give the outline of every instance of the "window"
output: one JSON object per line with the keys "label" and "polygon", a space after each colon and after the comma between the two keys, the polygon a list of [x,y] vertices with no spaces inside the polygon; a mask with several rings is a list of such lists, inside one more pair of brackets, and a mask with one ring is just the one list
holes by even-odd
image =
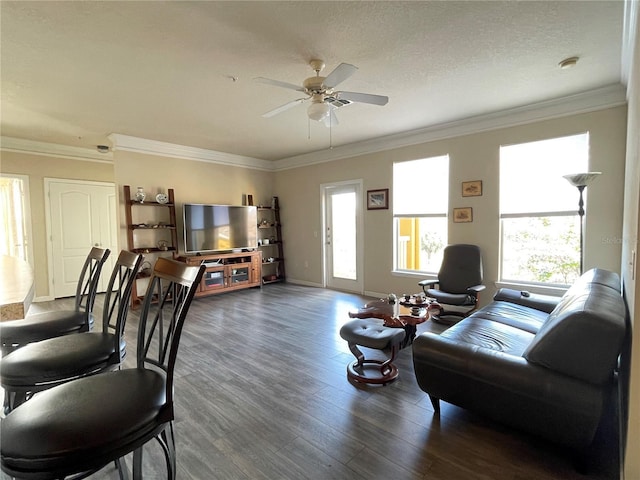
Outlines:
{"label": "window", "polygon": [[563,175],[588,171],[588,133],[516,145],[500,147],[500,158],[501,280],[518,282],[569,285],[580,276],[580,249],[578,205],[578,190],[567,182]]}
{"label": "window", "polygon": [[409,271],[434,273],[439,270],[444,248],[447,244],[447,227],[449,168],[449,156],[444,156],[393,163],[393,205],[394,227],[394,269],[400,271]]}
{"label": "window", "polygon": [[33,265],[33,257],[31,237],[28,181],[28,177],[20,175],[13,175],[3,174],[0,178],[0,206],[0,222],[2,226],[3,236],[0,245],[0,254],[21,258]]}

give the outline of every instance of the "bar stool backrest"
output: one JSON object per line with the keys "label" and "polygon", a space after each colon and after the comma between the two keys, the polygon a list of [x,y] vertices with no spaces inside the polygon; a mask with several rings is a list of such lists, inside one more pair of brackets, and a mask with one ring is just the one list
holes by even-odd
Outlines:
{"label": "bar stool backrest", "polygon": [[120,351],[120,361],[124,356],[124,346],[122,340],[128,315],[133,284],[136,280],[140,268],[144,258],[141,254],[136,254],[122,249],[113,270],[106,290],[103,309],[102,328],[102,332],[110,332],[114,334],[114,339],[116,342],[116,351]]}
{"label": "bar stool backrest", "polygon": [[204,272],[204,265],[199,268],[165,258],[159,257],[156,262],[145,295],[138,330],[137,359],[137,367],[155,369],[164,372],[166,380],[166,405],[171,409],[171,418],[173,418],[173,373],[177,355],[182,328],[190,305]]}
{"label": "bar stool backrest", "polygon": [[75,310],[88,313],[92,313],[94,307],[101,271],[106,260],[110,254],[110,250],[96,247],[92,248],[84,263],[77,286],[75,300]]}

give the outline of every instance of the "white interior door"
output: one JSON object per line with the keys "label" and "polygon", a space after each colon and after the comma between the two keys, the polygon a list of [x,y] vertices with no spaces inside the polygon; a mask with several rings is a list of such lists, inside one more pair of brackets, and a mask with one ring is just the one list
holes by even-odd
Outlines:
{"label": "white interior door", "polygon": [[47,179],[45,186],[48,192],[49,206],[49,218],[48,233],[50,241],[51,289],[54,298],[75,296],[78,279],[84,262],[91,247],[96,246],[111,249],[111,254],[104,266],[99,291],[105,290],[113,263],[118,256],[117,241],[117,208],[115,184],[87,183]]}
{"label": "white interior door", "polygon": [[337,184],[323,185],[324,225],[324,238],[325,246],[324,257],[325,285],[331,288],[359,293],[363,293],[362,252],[363,252],[362,237],[362,191],[361,180]]}

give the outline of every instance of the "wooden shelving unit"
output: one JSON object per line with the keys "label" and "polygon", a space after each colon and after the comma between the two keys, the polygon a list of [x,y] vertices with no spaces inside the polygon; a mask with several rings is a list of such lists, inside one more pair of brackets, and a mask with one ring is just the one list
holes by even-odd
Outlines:
{"label": "wooden shelving unit", "polygon": [[[128,250],[145,255],[145,260],[153,266],[157,257],[169,254],[175,256],[178,247],[174,191],[172,188],[167,190],[168,203],[159,203],[155,201],[147,201],[139,202],[132,197],[130,185],[124,185],[124,193],[127,230]],[[133,309],[141,304],[143,297],[137,293],[144,290],[137,280],[133,285],[131,303]],[[138,281],[149,276],[146,272],[138,274]]]}
{"label": "wooden shelving unit", "polygon": [[262,283],[266,284],[278,282],[282,282],[286,280],[284,251],[281,228],[279,202],[278,197],[273,197],[271,206],[257,206],[258,214],[258,228],[259,248],[262,252]]}

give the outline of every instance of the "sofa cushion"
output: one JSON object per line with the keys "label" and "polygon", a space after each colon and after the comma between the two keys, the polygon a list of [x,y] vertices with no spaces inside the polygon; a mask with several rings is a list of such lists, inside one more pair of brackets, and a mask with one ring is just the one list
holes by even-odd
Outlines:
{"label": "sofa cushion", "polygon": [[596,384],[602,384],[610,378],[615,367],[625,332],[625,321],[626,311],[623,300],[618,291],[609,284],[581,282],[580,288],[571,287],[571,295],[565,295],[536,335],[531,343],[524,352],[524,357],[529,361],[583,380]]}
{"label": "sofa cushion", "polygon": [[483,348],[521,357],[526,348],[534,338],[533,334],[505,324],[473,316],[471,316],[448,329],[439,336],[450,341],[465,343],[478,348]]}
{"label": "sofa cushion", "polygon": [[549,315],[548,313],[532,308],[508,302],[500,301],[495,301],[472,314],[472,318],[482,318],[514,327],[534,334],[538,332],[540,328],[547,319]]}

